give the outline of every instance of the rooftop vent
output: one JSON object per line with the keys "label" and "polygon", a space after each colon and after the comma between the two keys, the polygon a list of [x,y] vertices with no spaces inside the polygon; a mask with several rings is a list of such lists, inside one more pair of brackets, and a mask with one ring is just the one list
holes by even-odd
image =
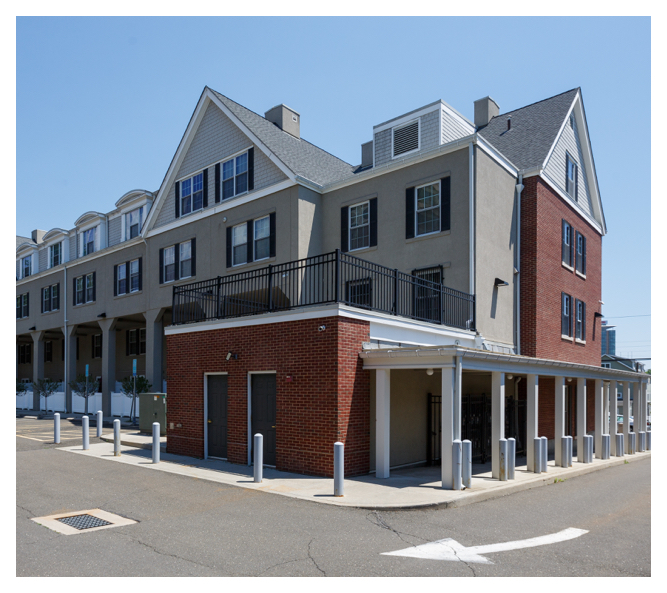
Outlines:
{"label": "rooftop vent", "polygon": [[273,123],[282,130],[300,139],[300,114],[283,104],[281,104],[272,108],[265,113],[265,119]]}
{"label": "rooftop vent", "polygon": [[395,157],[405,153],[410,152],[419,148],[419,120],[416,120],[402,127],[393,129],[393,156]]}
{"label": "rooftop vent", "polygon": [[487,125],[492,118],[499,115],[499,106],[491,97],[487,96],[474,102],[474,122],[476,127],[479,128]]}

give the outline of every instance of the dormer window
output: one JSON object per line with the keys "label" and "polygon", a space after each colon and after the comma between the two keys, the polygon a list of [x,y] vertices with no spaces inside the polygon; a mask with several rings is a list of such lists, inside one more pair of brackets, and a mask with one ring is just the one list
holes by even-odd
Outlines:
{"label": "dormer window", "polygon": [[126,214],[125,215],[125,240],[129,240],[138,236],[141,230],[143,215],[143,207],[140,207]]}
{"label": "dormer window", "polygon": [[29,256],[22,258],[21,262],[22,277],[24,278],[30,276],[32,272],[32,256]]}
{"label": "dormer window", "polygon": [[49,256],[50,268],[60,265],[62,262],[62,243],[60,242],[49,247]]}
{"label": "dormer window", "polygon": [[83,256],[93,253],[95,250],[95,233],[96,227],[87,230],[82,233],[83,239]]}
{"label": "dormer window", "polygon": [[415,151],[419,150],[420,146],[419,135],[419,118],[407,124],[392,129],[392,154],[394,158]]}

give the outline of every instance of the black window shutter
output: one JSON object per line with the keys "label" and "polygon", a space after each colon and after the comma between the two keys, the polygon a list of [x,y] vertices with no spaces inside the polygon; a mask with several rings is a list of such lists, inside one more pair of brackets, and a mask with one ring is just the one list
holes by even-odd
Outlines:
{"label": "black window shutter", "polygon": [[565,169],[565,183],[566,193],[568,193],[569,194],[571,190],[569,182],[569,161],[570,163],[569,155],[566,154]]}
{"label": "black window shutter", "polygon": [[73,306],[77,305],[76,304],[76,290],[77,280],[75,277],[73,280],[73,292],[72,290],[73,298]]}
{"label": "black window shutter", "polygon": [[114,296],[118,296],[117,292],[117,288],[118,282],[117,283],[118,277],[118,267],[116,264],[114,267],[114,280],[113,278],[114,285],[113,292]]}
{"label": "black window shutter", "polygon": [[249,263],[253,261],[254,231],[253,233],[254,226],[254,222],[251,220],[247,222],[247,262]]}
{"label": "black window shutter", "polygon": [[377,246],[377,198],[370,199],[370,246]]}
{"label": "black window shutter", "polygon": [[270,214],[270,257],[276,257],[276,213],[274,212]]}
{"label": "black window shutter", "polygon": [[578,201],[578,165],[574,164],[574,179],[575,201]]}
{"label": "black window shutter", "polygon": [[415,234],[415,187],[406,188],[406,239],[414,238]]}
{"label": "black window shutter", "polygon": [[570,248],[566,244],[565,240],[566,236],[566,228],[567,224],[564,219],[563,221],[562,219],[562,227],[561,231],[562,235],[561,237],[562,243],[562,261],[568,264],[567,259],[567,250]]}
{"label": "black window shutter", "polygon": [[60,295],[60,285],[58,282],[56,285],[57,291],[57,295],[55,299],[54,300],[54,305],[55,309],[60,309],[59,305]]}
{"label": "black window shutter", "polygon": [[44,313],[44,300],[45,288],[43,288],[41,292],[42,292],[42,298],[40,299],[41,303],[41,313]]}
{"label": "black window shutter", "polygon": [[174,277],[176,281],[180,279],[180,244],[176,244],[174,247],[174,259],[175,269],[175,273]]}
{"label": "black window shutter", "polygon": [[196,274],[196,238],[192,238],[191,241],[191,274],[190,274],[193,278]]}
{"label": "black window shutter", "polygon": [[138,270],[139,274],[138,283],[138,288],[141,292],[142,288],[142,278],[143,274],[142,265],[142,258],[140,257],[138,261]]}
{"label": "black window shutter", "polygon": [[567,297],[564,293],[561,293],[561,333],[564,335],[568,335],[566,323],[565,306],[566,301]]}
{"label": "black window shutter", "polygon": [[176,181],[175,186],[175,217],[178,218],[180,217],[180,183]]}
{"label": "black window shutter", "polygon": [[214,199],[215,203],[219,203],[221,198],[221,190],[220,186],[221,182],[221,170],[220,163],[215,164],[215,197]]}
{"label": "black window shutter", "polygon": [[160,248],[162,249],[159,249],[159,284],[160,284],[164,283],[163,270],[164,253],[164,249]]}
{"label": "black window shutter", "polygon": [[582,302],[582,334],[581,338],[584,342],[586,339],[586,303]]}
{"label": "black window shutter", "polygon": [[130,330],[126,330],[126,356],[129,356],[130,352]]}
{"label": "black window shutter", "polygon": [[254,147],[251,147],[248,151],[248,191],[254,190]]}
{"label": "black window shutter", "polygon": [[93,301],[96,301],[96,272],[93,272]]}
{"label": "black window shutter", "polygon": [[575,264],[574,266],[576,270],[581,271],[580,268],[580,261],[581,257],[579,253],[579,240],[580,236],[581,236],[579,232],[575,232]]}
{"label": "black window shutter", "polygon": [[208,169],[204,169],[203,174],[203,208],[207,208],[208,206]]}
{"label": "black window shutter", "polygon": [[582,274],[586,275],[586,237],[582,237],[583,242],[582,249]]}
{"label": "black window shutter", "polygon": [[124,264],[126,269],[125,277],[126,279],[125,293],[123,294],[129,294],[131,291],[130,267],[130,262],[129,261]]}
{"label": "black window shutter", "polygon": [[575,247],[575,233],[574,229],[570,224],[570,243],[569,248],[570,252],[569,265],[573,267],[577,266],[576,265],[575,260],[576,245]]}
{"label": "black window shutter", "polygon": [[441,180],[441,232],[450,230],[451,226],[451,177],[446,177]]}
{"label": "black window shutter", "polygon": [[91,346],[92,358],[94,358],[96,357],[95,346],[95,335],[91,335]]}
{"label": "black window shutter", "polygon": [[226,267],[228,268],[232,267],[232,227],[226,227]]}
{"label": "black window shutter", "polygon": [[349,248],[349,207],[345,207],[341,208],[341,252],[348,252]]}
{"label": "black window shutter", "polygon": [[26,313],[28,317],[29,315],[29,299],[30,293],[27,293],[26,296]]}

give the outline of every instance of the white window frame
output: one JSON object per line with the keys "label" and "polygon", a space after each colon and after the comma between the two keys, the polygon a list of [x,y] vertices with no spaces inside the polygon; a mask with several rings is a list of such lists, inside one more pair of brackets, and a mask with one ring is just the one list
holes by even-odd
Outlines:
{"label": "white window frame", "polygon": [[[85,284],[84,288],[85,292],[84,295],[86,303],[94,302],[93,296],[95,291],[94,278],[94,273],[89,273],[84,276],[85,280]],[[91,297],[92,298],[88,299],[88,293],[89,289],[91,292]],[[90,283],[89,281],[90,278]]]}
{"label": "white window frame", "polygon": [[[48,247],[48,267],[49,269],[57,266],[63,263],[63,242],[61,241],[53,244]],[[54,253],[56,248],[59,248],[58,259],[59,259],[58,263],[54,263]]]}
{"label": "white window frame", "polygon": [[124,235],[121,241],[127,241],[135,237],[131,237],[131,233],[130,216],[138,212],[139,219],[137,237],[141,234],[142,229],[144,220],[144,207],[143,205],[123,214],[123,228]]}
{"label": "white window frame", "polygon": [[[234,267],[244,265],[248,263],[247,250],[247,244],[249,239],[247,235],[247,222],[242,223],[232,227],[232,266]],[[239,228],[244,227],[246,231],[246,239],[245,243],[239,243],[238,246],[235,242],[235,229]],[[239,247],[244,244],[246,247],[244,261],[235,264],[235,247]],[[253,228],[254,230],[254,223]]]}
{"label": "white window frame", "polygon": [[[249,172],[248,169],[248,156],[249,149],[247,149],[242,152],[220,162],[220,200],[222,201],[230,199],[234,197],[248,193]],[[228,180],[233,179],[234,190],[233,194],[227,197],[224,197],[224,193],[225,181],[230,181]],[[244,174],[246,175],[246,188],[242,191],[238,191],[238,185],[237,178]],[[232,175],[231,177],[225,178],[224,168],[225,164],[229,163],[233,161]],[[246,169],[240,173],[238,171],[238,160],[245,155],[246,157]]]}
{"label": "white window frame", "polygon": [[570,340],[572,340],[576,331],[576,324],[573,324],[572,311],[572,303],[573,299],[572,295],[565,293],[564,296],[568,298],[561,297],[562,302],[561,309],[561,313],[562,317],[567,316],[569,320],[568,328],[572,335],[564,334],[562,332],[562,320],[561,323],[561,337]]}
{"label": "white window frame", "polygon": [[[176,281],[176,273],[175,252],[177,245],[172,245],[163,249],[163,268],[162,275],[164,284]],[[167,277],[167,266],[169,265],[173,266],[173,278],[168,280]],[[171,249],[173,254],[171,263],[167,263],[166,253]]]}
{"label": "white window frame", "polygon": [[[21,278],[25,278],[30,276],[34,274],[32,270],[33,266],[33,259],[32,255],[26,256],[21,258]],[[28,274],[25,273],[26,259],[28,263]]]}
{"label": "white window frame", "polygon": [[[126,267],[125,263],[117,264],[117,274],[116,272],[117,281],[116,292],[118,296],[128,294],[128,283]],[[125,281],[125,286],[123,290],[121,290],[121,281]],[[121,279],[121,269],[123,276]]]}
{"label": "white window frame", "polygon": [[[414,227],[415,237],[422,237],[439,233],[442,226],[442,192],[441,181],[435,181],[415,187],[414,194]],[[426,233],[419,234],[418,213],[434,209],[438,207],[439,213],[439,218],[438,216],[439,224],[437,230]],[[418,210],[418,190],[433,185],[438,185],[438,206],[434,207],[433,206],[423,210]]]}
{"label": "white window frame", "polygon": [[[136,259],[130,261],[130,273],[129,277],[128,282],[129,293],[139,292],[140,269],[139,268],[139,258]],[[136,288],[133,288],[133,284],[132,280],[133,276],[136,276],[137,282]],[[136,274],[133,274],[132,268],[133,264],[136,264]]]}
{"label": "white window frame", "polygon": [[[391,129],[391,151],[392,159],[402,158],[406,156],[420,151],[421,147],[421,117],[418,117],[409,121],[393,127]],[[415,123],[417,121],[417,148],[407,152],[402,153],[399,155],[394,156],[394,140],[395,132],[411,125]]]}
{"label": "white window frame", "polygon": [[[579,166],[577,161],[572,157],[569,152],[566,152],[566,182],[565,187],[567,195],[571,197],[574,200],[576,200],[577,193],[578,177],[578,170]],[[574,171],[574,178],[572,181],[571,193],[568,189],[571,179],[569,174],[570,172],[570,166],[571,164]]]}
{"label": "white window frame", "polygon": [[[348,209],[348,249],[350,252],[354,251],[358,251],[364,249],[368,249],[370,246],[370,200],[369,200],[355,204],[350,205]],[[352,248],[352,209],[363,206],[365,205],[367,206],[368,222],[364,225],[359,225],[353,228],[360,228],[364,226],[368,226],[368,244],[361,247]]]}
{"label": "white window frame", "polygon": [[[86,276],[80,276],[76,278],[76,288],[75,292],[76,296],[75,297],[76,305],[81,305],[86,303],[85,297],[86,295],[84,278]],[[79,303],[79,294],[81,294],[81,300]],[[79,282],[81,285],[81,290],[79,290]]]}
{"label": "white window frame", "polygon": [[[99,225],[95,225],[80,231],[81,243],[80,256],[84,257],[98,251],[99,239]],[[93,235],[93,242],[92,240],[93,250],[91,251],[87,251],[86,234],[90,232],[92,231]]]}
{"label": "white window frame", "polygon": [[[190,278],[192,277],[192,247],[191,240],[182,242],[177,245],[179,250],[179,280]],[[186,276],[181,274],[182,270],[182,264],[186,261],[190,261],[190,274]],[[184,245],[188,245],[190,249],[190,257],[186,259],[182,259],[183,249]]]}
{"label": "white window frame", "polygon": [[[253,261],[262,261],[271,258],[270,251],[271,232],[270,221],[270,214],[253,220]],[[268,239],[269,243],[269,253],[266,257],[258,258],[256,257],[257,251],[257,240]],[[268,220],[268,235],[264,237],[257,238],[257,223],[263,220]]]}
{"label": "white window frame", "polygon": [[[179,198],[180,202],[180,216],[187,216],[195,212],[197,212],[203,209],[204,185],[204,179],[203,170],[183,179],[179,182],[180,194]],[[201,184],[201,206],[195,209],[194,206],[194,196],[196,192],[194,190],[194,180],[201,175]],[[190,181],[190,192],[188,196],[183,196],[183,184],[188,181]],[[189,211],[185,212],[184,204],[186,199],[189,199]]]}
{"label": "white window frame", "polygon": [[585,343],[586,339],[585,334],[585,303],[577,298],[575,301],[575,319],[574,336],[577,341],[581,343]]}

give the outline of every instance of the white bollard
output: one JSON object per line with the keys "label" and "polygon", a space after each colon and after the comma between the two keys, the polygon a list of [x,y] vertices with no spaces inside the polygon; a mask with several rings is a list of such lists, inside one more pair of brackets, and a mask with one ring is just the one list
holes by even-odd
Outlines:
{"label": "white bollard", "polygon": [[472,444],[470,440],[464,440],[462,443],[462,486],[467,489],[472,488]]}
{"label": "white bollard", "polygon": [[152,463],[156,464],[160,462],[160,423],[155,421],[152,425]]}
{"label": "white bollard", "polygon": [[561,467],[568,468],[569,448],[569,441],[567,437],[563,437],[561,440]]}
{"label": "white bollard", "polygon": [[89,450],[89,420],[88,416],[82,416],[82,432],[83,446],[83,450]]}
{"label": "white bollard", "polygon": [[630,432],[628,436],[629,436],[629,444],[628,453],[632,455],[636,453],[636,433],[632,432]]}
{"label": "white bollard", "polygon": [[344,444],[340,442],[336,442],[334,445],[334,496],[339,497],[344,496]]}
{"label": "white bollard", "polygon": [[61,439],[60,438],[60,414],[58,413],[54,413],[54,442],[55,444],[59,444]]}
{"label": "white bollard", "polygon": [[452,444],[452,478],[453,490],[462,490],[462,444],[459,439],[455,439]]}
{"label": "white bollard", "polygon": [[646,432],[646,450],[649,451],[651,450],[651,432],[650,430]]}
{"label": "white bollard", "polygon": [[504,437],[499,440],[499,462],[500,460],[499,469],[499,481],[507,481],[507,441]]}
{"label": "white bollard", "polygon": [[508,457],[507,470],[507,476],[508,480],[515,480],[515,464],[516,446],[516,442],[514,438],[507,438],[508,445],[508,449],[507,453]]}
{"label": "white bollard", "polygon": [[568,452],[567,463],[567,467],[572,467],[573,461],[573,439],[572,435],[567,437],[568,445]]}
{"label": "white bollard", "polygon": [[624,434],[622,433],[617,433],[616,436],[616,456],[619,457],[623,457],[624,455]]}
{"label": "white bollard", "polygon": [[103,413],[102,411],[98,411],[96,417],[96,435],[98,438],[102,436],[103,420]]}
{"label": "white bollard", "polygon": [[608,460],[610,457],[610,434],[603,434],[601,444],[602,442],[602,451],[601,458],[604,460]]}
{"label": "white bollard", "polygon": [[593,436],[589,435],[584,435],[584,463],[592,463],[593,455],[593,440],[594,442]]}
{"label": "white bollard", "polygon": [[540,437],[533,438],[534,456],[534,473],[540,473],[543,471],[541,465],[542,461],[542,457],[541,452],[542,442]]}
{"label": "white bollard", "polygon": [[541,470],[546,473],[548,469],[548,441],[547,437],[541,437],[542,442],[541,453]]}
{"label": "white bollard", "polygon": [[253,450],[254,464],[254,483],[261,483],[263,478],[263,435],[259,433],[254,435],[254,446]]}
{"label": "white bollard", "polygon": [[120,445],[120,424],[121,424],[119,419],[115,419],[113,422],[114,438],[114,456],[121,456]]}
{"label": "white bollard", "polygon": [[638,440],[637,449],[640,453],[645,451],[646,434],[643,430],[638,433]]}

